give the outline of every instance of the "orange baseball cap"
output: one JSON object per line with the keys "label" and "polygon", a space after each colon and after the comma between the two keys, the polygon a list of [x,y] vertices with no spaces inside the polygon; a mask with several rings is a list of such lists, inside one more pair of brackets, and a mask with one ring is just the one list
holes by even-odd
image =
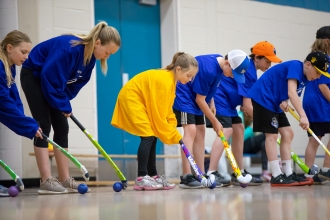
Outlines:
{"label": "orange baseball cap", "polygon": [[276,56],[276,51],[274,46],[270,43],[266,41],[262,41],[260,42],[259,42],[251,48],[252,55],[253,54],[254,54],[258,56],[264,56],[269,60],[272,62],[277,63],[283,62],[282,61],[282,60]]}

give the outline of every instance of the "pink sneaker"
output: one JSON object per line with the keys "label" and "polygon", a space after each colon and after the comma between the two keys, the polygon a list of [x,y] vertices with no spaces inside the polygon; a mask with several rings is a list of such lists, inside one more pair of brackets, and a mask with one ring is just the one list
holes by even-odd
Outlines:
{"label": "pink sneaker", "polygon": [[133,189],[138,191],[145,190],[155,190],[162,189],[163,187],[163,185],[158,183],[155,179],[150,177],[151,176],[145,175],[147,176],[141,177],[136,178],[134,187],[133,188]]}
{"label": "pink sneaker", "polygon": [[270,182],[272,176],[271,173],[270,173],[267,171],[263,171],[260,177],[263,181],[268,182]]}
{"label": "pink sneaker", "polygon": [[155,177],[154,178],[157,183],[162,185],[164,187],[161,187],[165,190],[167,190],[175,188],[176,185],[174,183],[170,183],[167,181],[165,176],[164,175],[160,176],[158,175]]}

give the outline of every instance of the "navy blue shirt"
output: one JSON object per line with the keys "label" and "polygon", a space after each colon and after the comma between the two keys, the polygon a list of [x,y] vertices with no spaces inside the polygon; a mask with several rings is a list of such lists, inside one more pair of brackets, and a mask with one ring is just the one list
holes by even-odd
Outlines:
{"label": "navy blue shirt", "polygon": [[289,99],[288,94],[288,79],[293,79],[297,80],[297,92],[298,96],[300,96],[304,87],[309,82],[303,72],[303,62],[296,60],[291,60],[276,65],[267,70],[256,82],[248,93],[249,97],[262,106],[267,109],[275,113],[279,113],[283,112],[280,107],[281,102]]}
{"label": "navy blue shirt", "polygon": [[198,62],[198,71],[196,75],[192,81],[186,84],[177,83],[176,92],[176,98],[174,104],[174,109],[196,115],[203,115],[203,113],[196,102],[196,95],[199,94],[206,97],[205,100],[208,104],[213,97],[219,85],[221,76],[223,72],[217,60],[217,57],[223,57],[218,54],[210,54],[208,55],[203,55],[195,57]]}
{"label": "navy blue shirt", "polygon": [[77,95],[80,90],[90,79],[96,60],[93,54],[90,61],[85,66],[83,62],[84,58],[84,45],[72,46],[71,41],[74,40],[79,40],[79,38],[72,36],[59,36],[43,42],[34,47],[29,55],[29,58],[23,63],[23,67],[32,69],[34,76],[40,79],[43,93],[50,106],[65,113],[71,113],[72,111],[71,105],[69,100],[73,99]]}
{"label": "navy blue shirt", "polygon": [[[18,90],[15,81],[8,87],[7,83],[6,74],[3,62],[0,59],[0,122],[6,126],[17,134],[32,139],[35,135],[39,127],[37,123],[33,118],[25,116],[24,113],[23,105],[19,96]],[[16,75],[15,65],[11,66],[11,72],[14,80]]]}

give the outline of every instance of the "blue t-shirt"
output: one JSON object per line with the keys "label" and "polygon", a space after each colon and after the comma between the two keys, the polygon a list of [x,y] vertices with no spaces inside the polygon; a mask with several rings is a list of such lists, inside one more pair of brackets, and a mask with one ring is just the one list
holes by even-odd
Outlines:
{"label": "blue t-shirt", "polygon": [[69,100],[73,99],[84,85],[89,81],[96,61],[94,55],[92,55],[91,60],[84,66],[84,45],[72,46],[71,41],[80,39],[76,37],[64,35],[50,39],[39,44],[34,47],[29,55],[29,58],[23,63],[23,67],[34,70],[33,71],[34,76],[40,79],[43,93],[50,106],[65,113],[71,113],[72,111],[71,105]]}
{"label": "blue t-shirt", "polygon": [[320,84],[326,84],[330,89],[330,78],[328,78],[322,75],[320,78],[315,80],[311,82],[307,85],[304,93],[303,102],[303,107],[306,113],[307,117],[310,122],[330,122],[330,103],[324,96],[320,90],[319,87]]}
{"label": "blue t-shirt", "polygon": [[244,73],[245,77],[245,83],[238,83],[234,78],[228,77],[224,75],[221,76],[221,84],[218,88],[214,96],[214,100],[216,109],[216,115],[227,116],[232,117],[237,116],[237,112],[236,107],[243,104],[243,97],[248,97],[247,93],[256,81],[257,77],[256,69],[253,60],[250,60],[250,64],[248,70]]}
{"label": "blue t-shirt", "polygon": [[[24,113],[23,105],[19,96],[18,90],[15,81],[8,87],[7,82],[5,69],[2,61],[0,59],[0,122],[19,135],[27,137],[31,139],[34,137],[39,127],[37,123],[33,118],[25,116]],[[11,66],[11,72],[14,80],[16,75],[15,65]]]}
{"label": "blue t-shirt", "polygon": [[267,70],[256,82],[248,93],[249,97],[262,106],[267,109],[275,113],[279,113],[283,112],[279,106],[281,102],[289,99],[288,94],[288,79],[293,79],[297,80],[297,90],[298,96],[300,96],[304,87],[309,82],[303,72],[303,62],[296,60],[291,60],[276,65]]}
{"label": "blue t-shirt", "polygon": [[203,115],[203,113],[196,102],[196,95],[199,94],[206,97],[205,102],[209,103],[216,91],[219,85],[221,76],[223,72],[217,60],[217,57],[223,57],[218,54],[210,54],[206,55],[197,56],[196,59],[198,62],[198,71],[196,75],[192,81],[186,84],[177,83],[176,92],[176,96],[173,108],[182,112],[185,112],[196,115]]}

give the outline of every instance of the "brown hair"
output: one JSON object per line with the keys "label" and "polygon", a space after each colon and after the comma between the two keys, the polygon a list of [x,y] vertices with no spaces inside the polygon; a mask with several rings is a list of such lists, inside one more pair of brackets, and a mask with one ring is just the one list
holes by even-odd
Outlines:
{"label": "brown hair", "polygon": [[7,82],[7,86],[9,87],[12,83],[14,80],[11,73],[10,66],[8,58],[7,47],[9,44],[13,46],[13,47],[17,46],[21,43],[24,42],[31,43],[31,41],[29,37],[24,33],[21,32],[17,30],[14,30],[7,34],[6,36],[0,44],[0,59],[3,63],[4,64]]}
{"label": "brown hair", "polygon": [[183,52],[178,52],[173,56],[172,63],[165,67],[166,70],[171,70],[169,71],[176,70],[174,69],[178,66],[182,68],[184,71],[185,69],[189,70],[193,67],[199,68],[198,67],[198,63],[196,59],[192,56]]}
{"label": "brown hair", "polygon": [[[115,28],[110,26],[105,22],[99,22],[90,32],[88,35],[80,34],[69,34],[77,37],[81,40],[79,41],[74,40],[70,43],[74,46],[82,44],[85,45],[84,54],[84,65],[86,65],[90,60],[92,56],[94,49],[95,42],[99,39],[101,41],[101,45],[106,45],[112,42],[116,44],[119,48],[121,45],[121,40],[120,36],[118,32]],[[107,70],[107,63],[105,59],[101,59],[101,68],[103,73],[106,74]]]}
{"label": "brown hair", "polygon": [[330,40],[328,39],[316,39],[311,47],[311,52],[319,51],[320,52],[327,53],[325,54],[330,55]]}

